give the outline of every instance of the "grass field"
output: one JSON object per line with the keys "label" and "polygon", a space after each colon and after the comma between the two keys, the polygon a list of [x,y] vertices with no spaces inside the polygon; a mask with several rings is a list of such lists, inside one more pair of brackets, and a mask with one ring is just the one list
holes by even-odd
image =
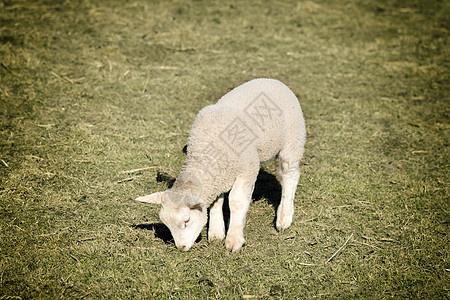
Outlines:
{"label": "grass field", "polygon": [[[448,299],[450,295],[449,106],[449,1],[371,1],[367,0],[311,1],[102,1],[98,0],[60,1],[0,0],[0,299],[149,299],[153,298],[184,299],[224,298],[228,299],[389,298]],[[205,229],[199,242],[186,254],[176,249],[166,228],[160,224],[157,207],[143,205],[132,200],[138,196],[165,189],[169,181],[177,176],[184,159],[182,149],[197,112],[239,84],[259,76],[283,80],[299,97],[307,123],[308,138],[296,200],[296,212],[291,229],[278,234],[274,227],[274,205],[280,194],[275,162],[264,163],[245,226],[247,244],[237,255],[227,252],[222,242],[207,243]]]}

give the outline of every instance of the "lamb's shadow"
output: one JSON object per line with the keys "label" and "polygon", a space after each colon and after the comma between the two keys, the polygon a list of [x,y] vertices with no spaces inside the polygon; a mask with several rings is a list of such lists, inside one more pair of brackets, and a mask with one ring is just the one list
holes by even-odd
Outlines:
{"label": "lamb's shadow", "polygon": [[166,226],[162,223],[151,223],[149,224],[142,224],[132,225],[132,228],[136,229],[140,229],[154,231],[156,237],[162,240],[167,244],[174,244],[174,240],[168,227]]}
{"label": "lamb's shadow", "polygon": [[173,185],[176,179],[177,178],[175,178],[171,176],[167,173],[158,171],[157,173],[156,180],[158,182],[164,182],[167,186],[170,189]]}
{"label": "lamb's shadow", "polygon": [[275,175],[269,173],[261,168],[258,175],[255,185],[254,191],[252,197],[254,201],[258,201],[263,199],[267,199],[268,203],[273,206],[276,211],[280,203],[281,199],[281,195],[282,191],[280,182],[278,180]]}

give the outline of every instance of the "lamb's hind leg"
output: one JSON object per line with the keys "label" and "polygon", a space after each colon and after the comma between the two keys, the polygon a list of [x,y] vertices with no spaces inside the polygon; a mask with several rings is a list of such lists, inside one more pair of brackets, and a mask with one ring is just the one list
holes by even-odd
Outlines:
{"label": "lamb's hind leg", "polygon": [[256,178],[257,177],[250,179],[246,177],[239,177],[237,178],[229,195],[230,219],[230,223],[226,239],[226,248],[235,252],[239,251],[245,242],[243,231],[245,225],[247,212],[249,208]]}
{"label": "lamb's hind leg", "polygon": [[277,211],[276,227],[278,231],[282,231],[290,226],[292,222],[294,211],[294,199],[296,190],[298,183],[300,173],[299,166],[299,160],[295,160],[291,161],[284,159],[280,156],[280,161],[279,174],[281,178],[282,194],[280,204]]}
{"label": "lamb's hind leg", "polygon": [[208,240],[211,241],[217,239],[222,241],[225,237],[225,229],[223,213],[223,208],[222,210],[224,199],[224,194],[221,194],[213,204],[210,210],[209,221],[208,236]]}

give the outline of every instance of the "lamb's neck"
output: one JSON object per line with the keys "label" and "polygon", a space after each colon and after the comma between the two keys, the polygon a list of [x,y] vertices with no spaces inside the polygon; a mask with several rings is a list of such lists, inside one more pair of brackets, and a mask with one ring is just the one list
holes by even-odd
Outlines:
{"label": "lamb's neck", "polygon": [[217,180],[215,180],[214,174],[211,174],[205,171],[197,165],[185,163],[178,177],[175,182],[173,187],[179,191],[187,192],[197,196],[203,200],[209,205],[215,200],[218,195],[217,186]]}

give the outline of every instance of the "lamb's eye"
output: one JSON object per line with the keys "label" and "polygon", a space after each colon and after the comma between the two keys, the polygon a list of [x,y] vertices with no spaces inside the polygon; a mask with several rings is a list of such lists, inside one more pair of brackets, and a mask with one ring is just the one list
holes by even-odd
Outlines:
{"label": "lamb's eye", "polygon": [[196,205],[192,207],[191,210],[196,210],[200,212],[204,211],[203,210],[201,205]]}
{"label": "lamb's eye", "polygon": [[188,215],[187,217],[185,217],[184,222],[184,226],[185,228],[190,221],[190,217]]}

